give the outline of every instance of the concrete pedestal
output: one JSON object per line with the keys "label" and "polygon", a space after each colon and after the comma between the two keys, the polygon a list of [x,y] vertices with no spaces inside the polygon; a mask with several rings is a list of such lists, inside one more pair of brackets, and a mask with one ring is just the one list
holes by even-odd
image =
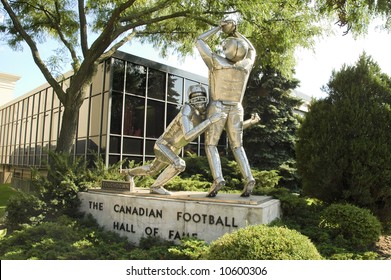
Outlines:
{"label": "concrete pedestal", "polygon": [[210,242],[229,232],[254,224],[267,224],[280,216],[280,201],[266,196],[251,196],[247,198],[242,198],[237,194],[228,194],[220,193],[214,198],[207,198],[206,193],[198,192],[175,192],[170,196],[150,194],[148,189],[136,189],[132,192],[126,191],[92,190],[78,194],[81,201],[81,211],[89,213],[106,229],[115,231],[137,244],[142,237],[155,236],[168,240],[178,241],[185,236],[194,237]]}

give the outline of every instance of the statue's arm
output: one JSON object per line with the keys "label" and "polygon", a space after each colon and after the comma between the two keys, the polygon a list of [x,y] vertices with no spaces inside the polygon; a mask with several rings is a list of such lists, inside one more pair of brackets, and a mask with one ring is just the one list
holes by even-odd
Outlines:
{"label": "statue's arm", "polygon": [[252,126],[253,125],[257,124],[260,120],[259,114],[255,113],[251,115],[251,118],[243,122],[243,129],[246,129]]}
{"label": "statue's arm", "polygon": [[256,57],[256,52],[255,48],[251,42],[243,35],[237,31],[235,31],[234,36],[235,36],[244,40],[248,44],[249,48],[248,53],[246,57],[247,58],[254,62]]}
{"label": "statue's arm", "polygon": [[199,36],[198,37],[196,41],[196,46],[202,58],[209,68],[210,67],[212,66],[213,57],[213,53],[209,46],[206,42],[206,40],[221,30],[221,26],[218,26],[204,33]]}
{"label": "statue's arm", "polygon": [[217,113],[208,118],[197,125],[193,127],[193,124],[191,120],[191,116],[192,112],[190,106],[186,104],[189,108],[183,108],[185,109],[182,116],[182,129],[184,134],[184,138],[187,142],[191,142],[193,140],[205,131],[211,124],[216,122],[222,118],[226,118],[226,114],[222,112]]}

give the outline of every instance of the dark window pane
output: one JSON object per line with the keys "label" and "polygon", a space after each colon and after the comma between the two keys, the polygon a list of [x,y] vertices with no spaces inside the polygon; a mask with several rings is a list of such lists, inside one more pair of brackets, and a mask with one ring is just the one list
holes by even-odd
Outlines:
{"label": "dark window pane", "polygon": [[138,95],[143,96],[145,96],[146,80],[146,71],[145,67],[128,62],[127,66],[126,75],[126,92],[129,93]]}
{"label": "dark window pane", "polygon": [[198,145],[196,144],[189,144],[184,147],[184,151],[185,153],[183,154],[187,155],[188,153],[193,154],[199,155],[198,154]]}
{"label": "dark window pane", "polygon": [[179,112],[181,107],[180,105],[176,105],[168,104],[167,107],[167,123],[166,125],[168,126],[172,120],[176,117]]}
{"label": "dark window pane", "polygon": [[123,93],[114,92],[112,94],[111,115],[111,123],[110,130],[112,134],[121,134],[122,114]]}
{"label": "dark window pane", "polygon": [[168,76],[168,86],[167,97],[167,101],[172,102],[179,103],[177,104],[182,104],[183,92],[183,78],[170,74]]}
{"label": "dark window pane", "polygon": [[110,155],[109,158],[109,165],[113,165],[119,162],[120,160],[120,156],[118,155]]}
{"label": "dark window pane", "polygon": [[147,121],[146,136],[149,137],[153,138],[157,138],[163,133],[164,129],[164,103],[156,101],[148,100],[147,111]]}
{"label": "dark window pane", "polygon": [[76,143],[76,154],[83,154],[85,153],[86,143],[86,139],[78,139]]}
{"label": "dark window pane", "polygon": [[145,151],[146,155],[152,155],[153,157],[154,153],[154,146],[156,142],[155,140],[147,140],[146,143],[146,149]]}
{"label": "dark window pane", "polygon": [[130,162],[134,162],[134,164],[142,163],[142,157],[123,156],[123,160],[124,162],[122,166],[123,169],[131,168],[135,166],[132,164],[131,166]]}
{"label": "dark window pane", "polygon": [[141,139],[128,138],[124,137],[123,140],[124,141],[123,146],[123,153],[126,154],[137,154],[142,155],[143,151],[143,140]]}
{"label": "dark window pane", "polygon": [[120,137],[116,137],[112,136],[111,138],[110,136],[110,153],[120,153],[121,147],[121,139]]}
{"label": "dark window pane", "polygon": [[125,62],[121,60],[115,59],[113,63],[113,90],[120,91],[122,92],[124,89],[125,63]]}
{"label": "dark window pane", "polygon": [[166,74],[163,72],[158,71],[153,69],[149,69],[148,78],[148,97],[154,98],[162,100],[165,100],[165,96],[166,78]]}
{"label": "dark window pane", "polygon": [[87,146],[88,144],[87,149],[87,153],[98,152],[99,138],[98,136],[94,137],[91,137],[88,141]]}
{"label": "dark window pane", "polygon": [[142,137],[144,134],[144,119],[145,99],[127,95],[125,98],[124,126],[124,130],[123,134],[131,136],[138,136]]}

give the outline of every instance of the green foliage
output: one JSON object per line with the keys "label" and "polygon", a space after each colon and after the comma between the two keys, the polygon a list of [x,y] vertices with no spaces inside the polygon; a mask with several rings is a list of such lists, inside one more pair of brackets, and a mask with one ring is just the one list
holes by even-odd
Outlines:
{"label": "green foliage", "polygon": [[222,236],[218,240],[214,241],[210,244],[210,251],[208,257],[209,259],[232,260],[315,260],[322,259],[316,248],[308,238],[296,231],[281,227],[270,227],[263,225],[257,225],[255,226],[250,226]]}
{"label": "green foliage", "polygon": [[[198,190],[207,190],[213,181],[213,178],[210,172],[210,168],[206,157],[198,156],[189,154],[189,155],[183,159],[186,161],[186,170],[180,174],[180,178],[174,178],[168,185],[171,190],[187,190],[191,191]],[[226,183],[224,190],[229,191],[238,191],[243,189],[243,179],[236,161],[230,160],[226,157],[221,157],[221,161],[222,169]],[[252,172],[257,183],[253,193],[258,193],[261,188],[274,188],[278,183],[281,178],[276,170],[264,171],[253,169]]]}
{"label": "green foliage", "polygon": [[18,193],[17,190],[16,190],[9,185],[11,184],[0,184],[0,223],[2,223],[4,219],[6,204],[7,206],[8,201],[14,194]]}
{"label": "green foliage", "polygon": [[32,182],[33,190],[34,188],[39,199],[46,203],[46,213],[47,217],[55,217],[63,214],[74,215],[77,211],[79,204],[79,200],[77,196],[78,192],[87,190],[85,183],[86,181],[86,163],[81,158],[73,159],[71,155],[63,153],[59,153],[49,152],[49,158],[48,171],[47,176],[44,176],[35,170]]}
{"label": "green foliage", "polygon": [[[85,169],[85,180],[81,183],[87,188],[100,188],[101,186],[102,180],[111,180],[124,181],[124,175],[119,172],[120,169],[123,163],[124,162],[120,161],[107,167],[102,157],[97,154],[93,154],[94,159],[91,167]],[[130,161],[128,164],[128,168],[133,168],[135,165],[134,161]]]}
{"label": "green foliage", "polygon": [[378,65],[369,57],[363,54],[354,66],[343,66],[341,70],[333,73],[326,89],[329,94],[327,98],[313,103],[300,128],[298,134],[300,140],[296,146],[297,164],[298,172],[302,180],[304,193],[329,203],[336,202],[347,202],[361,207],[370,209],[384,224],[391,221],[391,131],[389,127],[391,120],[391,78],[382,73]]}
{"label": "green foliage", "polygon": [[327,15],[337,17],[339,26],[346,27],[346,33],[352,31],[356,34],[366,33],[369,23],[375,19],[381,18],[385,20],[384,26],[390,30],[391,24],[390,20],[391,10],[388,0],[379,0],[375,1],[371,0],[359,0],[361,1],[353,0],[335,1],[319,0],[315,2],[319,12]]}
{"label": "green foliage", "polygon": [[135,260],[162,260],[175,259],[175,257],[171,254],[169,249],[174,245],[172,241],[167,241],[157,237],[149,237],[145,238],[141,238],[138,248],[135,249],[130,252],[130,259]]}
{"label": "green foliage", "polygon": [[381,225],[377,218],[371,214],[369,210],[360,208],[353,205],[345,204],[332,204],[322,211],[319,227],[326,230],[329,233],[333,240],[335,245],[338,245],[342,247],[356,249],[368,249],[379,239],[381,232]]}
{"label": "green foliage", "polygon": [[172,254],[178,259],[202,260],[206,258],[205,257],[209,251],[209,245],[204,241],[196,239],[188,238],[184,238],[186,239],[182,239],[180,245],[175,247],[170,248],[169,251]]}
{"label": "green foliage", "polygon": [[22,192],[17,192],[10,197],[7,204],[6,209],[5,225],[9,231],[20,229],[24,224],[32,225],[36,225],[44,219],[45,215],[45,203],[37,198],[36,196]]}
{"label": "green foliage", "polygon": [[292,96],[291,91],[297,87],[299,81],[294,79],[289,79],[282,76],[279,72],[269,67],[258,71],[254,70],[249,81],[249,86],[244,97],[243,104],[247,114],[254,113],[258,113],[261,119],[261,123],[244,131],[244,145],[251,165],[260,170],[278,170],[283,177],[279,185],[291,189],[298,189],[299,185],[296,173],[295,162],[295,154],[294,147],[296,140],[296,133],[299,123],[294,111],[302,102],[302,101]]}
{"label": "green foliage", "polygon": [[[165,56],[170,51],[184,55],[191,53],[194,48],[194,39],[203,32],[218,24],[226,16],[237,18],[239,22],[239,30],[253,41],[258,53],[258,65],[274,67],[287,75],[291,75],[294,64],[294,52],[297,46],[309,47],[314,36],[320,33],[317,16],[313,12],[313,7],[306,1],[289,0],[283,3],[276,1],[241,0],[233,2],[229,0],[197,1],[124,1],[117,0],[85,1],[76,9],[74,1],[59,1],[34,0],[30,1],[11,1],[4,5],[5,19],[0,25],[1,38],[14,49],[22,49],[23,42],[27,42],[35,62],[59,98],[64,108],[61,133],[57,142],[57,151],[69,153],[72,147],[73,136],[76,132],[77,123],[75,117],[84,99],[84,93],[97,69],[98,64],[108,58],[117,50],[136,36],[142,43],[150,43]],[[60,80],[55,78],[62,74],[59,69],[71,65],[75,78],[70,80],[69,88],[63,88]],[[42,61],[39,45],[45,44],[49,40],[54,40],[58,46],[46,61]],[[255,14],[254,11],[263,11]]]}
{"label": "green foliage", "polygon": [[24,260],[84,260],[105,259],[109,260],[118,259],[129,259],[130,256],[129,251],[134,247],[125,238],[121,237],[115,233],[105,231],[101,228],[90,218],[85,221],[79,221],[63,216],[53,222],[45,222],[39,225],[32,227],[27,227],[3,238],[0,243],[0,259],[5,260],[13,260],[17,259]]}

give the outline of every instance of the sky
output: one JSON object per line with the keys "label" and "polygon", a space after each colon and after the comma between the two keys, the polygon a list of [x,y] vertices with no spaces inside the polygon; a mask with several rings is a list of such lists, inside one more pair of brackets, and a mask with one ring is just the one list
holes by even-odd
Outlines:
{"label": "sky", "polygon": [[[351,34],[343,36],[343,29],[335,28],[335,34],[317,40],[313,50],[303,49],[298,49],[295,54],[297,62],[295,77],[300,80],[300,87],[296,89],[315,98],[322,98],[328,95],[321,91],[321,87],[327,84],[331,76],[332,70],[339,70],[343,64],[353,65],[364,51],[374,59],[380,66],[383,71],[391,76],[391,55],[390,51],[391,41],[391,34],[371,26],[367,35],[354,39]],[[33,90],[46,82],[43,76],[33,60],[30,52],[27,47],[22,51],[14,51],[4,44],[0,44],[0,72],[16,75],[22,77],[16,82],[15,91],[15,98]],[[119,50],[169,65],[203,76],[207,76],[207,68],[197,52],[192,56],[187,57],[184,59],[178,59],[177,56],[171,56],[164,58],[160,57],[158,51],[149,46],[143,46],[134,42],[131,44],[123,47]],[[48,45],[46,50],[51,51],[55,49],[55,45]],[[64,73],[70,69],[64,69]]]}

